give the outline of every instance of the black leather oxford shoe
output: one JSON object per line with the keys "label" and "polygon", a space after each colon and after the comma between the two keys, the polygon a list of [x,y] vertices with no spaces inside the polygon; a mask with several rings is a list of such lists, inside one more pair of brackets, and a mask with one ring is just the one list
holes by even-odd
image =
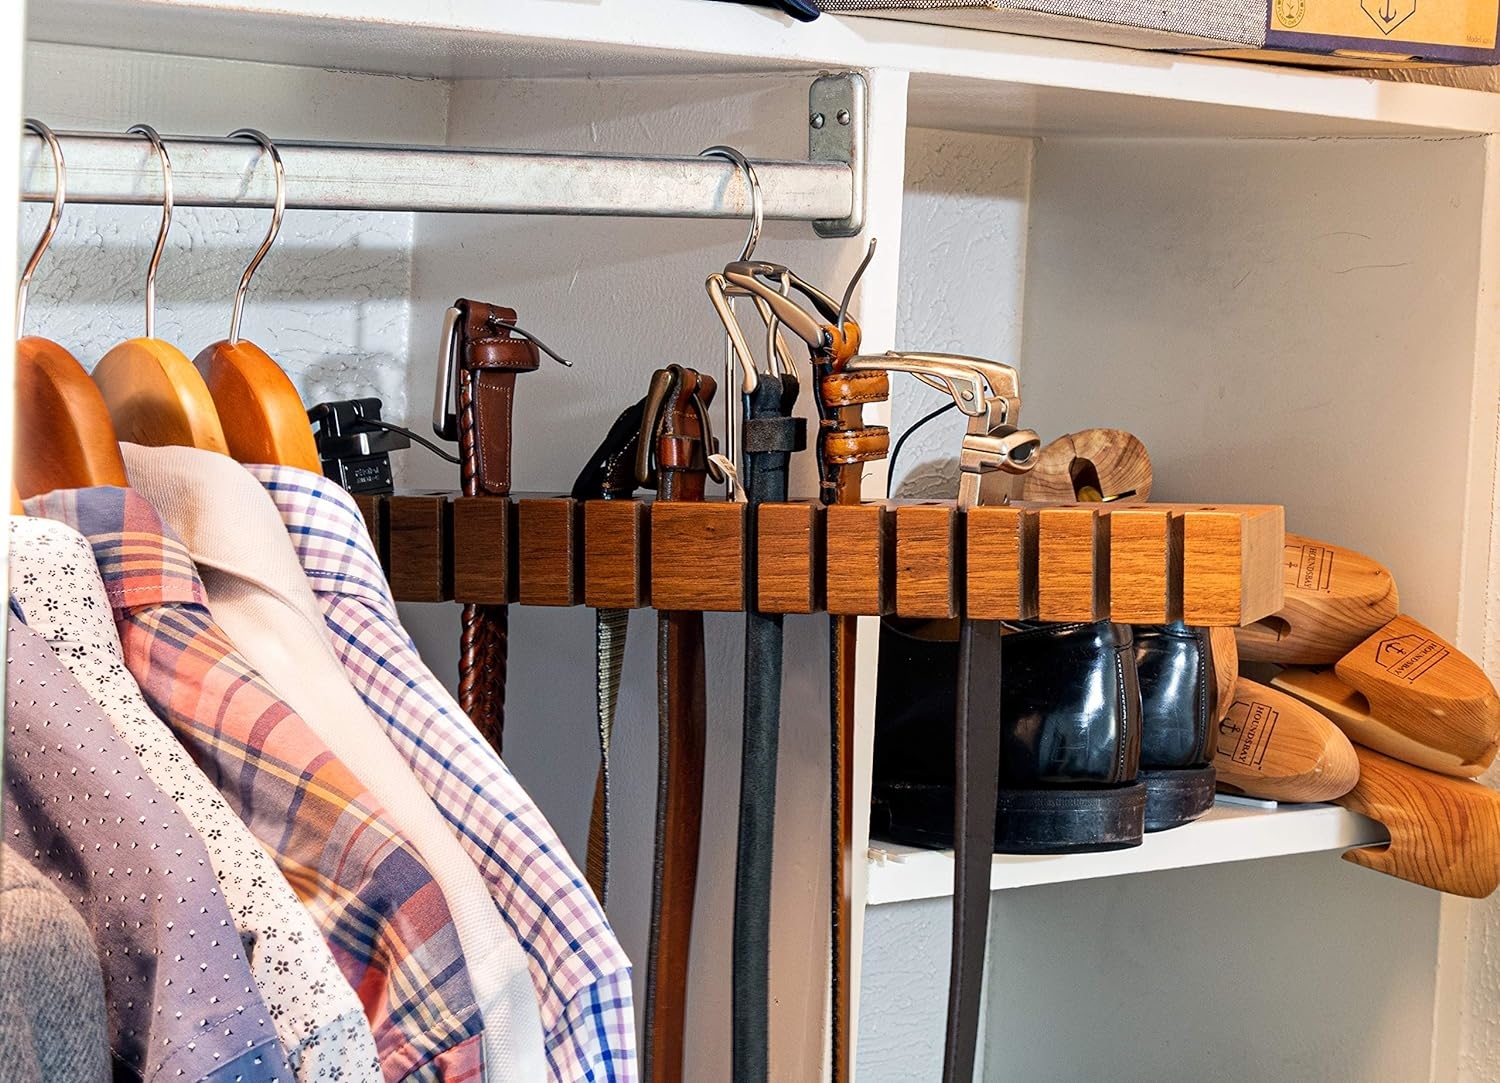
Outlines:
{"label": "black leather oxford shoe", "polygon": [[1140,779],[1147,791],[1146,831],[1151,832],[1179,826],[1199,817],[1213,805],[1216,775],[1212,766],[1217,740],[1218,696],[1209,631],[1176,623],[1158,626],[1135,626],[1134,648],[1142,705]]}
{"label": "black leather oxford shoe", "polygon": [[[1007,623],[1003,644],[1002,703],[995,705],[995,723],[1003,729],[995,852],[1060,853],[1124,848],[1141,842],[1147,791],[1136,779],[1141,747],[1141,705],[1131,627],[1107,622],[1064,624]],[[957,622],[883,622],[877,697],[871,832],[911,845],[947,848],[953,841],[955,711],[957,694],[958,632]]]}

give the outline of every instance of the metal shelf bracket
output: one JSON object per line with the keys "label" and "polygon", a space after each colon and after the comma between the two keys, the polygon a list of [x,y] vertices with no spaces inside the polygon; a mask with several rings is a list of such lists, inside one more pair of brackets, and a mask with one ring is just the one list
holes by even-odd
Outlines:
{"label": "metal shelf bracket", "polygon": [[865,150],[868,131],[868,93],[866,81],[860,73],[823,74],[812,83],[809,96],[809,158],[813,161],[839,162],[849,166],[851,177],[851,208],[848,216],[814,220],[813,227],[820,236],[833,238],[854,236],[862,230],[865,212],[866,162]]}

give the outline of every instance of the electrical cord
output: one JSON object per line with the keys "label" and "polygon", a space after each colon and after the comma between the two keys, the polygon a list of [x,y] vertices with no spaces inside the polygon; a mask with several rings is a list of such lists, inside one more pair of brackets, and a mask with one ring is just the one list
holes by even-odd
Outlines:
{"label": "electrical cord", "polygon": [[359,422],[381,429],[398,433],[420,444],[440,457],[454,464],[459,464],[461,460],[458,456],[450,453],[441,447],[408,428],[383,421],[362,417]]}
{"label": "electrical cord", "polygon": [[946,413],[957,408],[957,402],[950,402],[925,415],[909,427],[897,440],[890,454],[889,459],[887,487],[887,497],[890,497],[890,487],[896,475],[896,467],[899,455],[906,441],[915,433],[925,425]]}

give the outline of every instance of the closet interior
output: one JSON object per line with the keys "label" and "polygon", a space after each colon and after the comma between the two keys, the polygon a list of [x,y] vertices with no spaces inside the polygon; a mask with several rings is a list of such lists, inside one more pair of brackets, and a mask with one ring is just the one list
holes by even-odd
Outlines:
{"label": "closet interior", "polygon": [[[1375,552],[1400,580],[1408,612],[1476,658],[1493,660],[1493,514],[1500,329],[1494,306],[1500,103],[1477,93],[977,32],[829,17],[794,31],[764,10],[692,0],[452,2],[416,15],[400,4],[35,0],[0,17],[25,56],[11,71],[25,111],[61,133],[68,156],[71,203],[30,291],[26,331],[64,343],[87,366],[140,329],[145,268],[160,220],[160,183],[149,144],[125,129],[147,122],[163,135],[179,173],[177,210],[156,280],[156,333],[188,350],[224,338],[237,281],[264,236],[273,185],[252,144],[217,141],[239,127],[265,131],[283,152],[290,209],[245,304],[243,330],[287,371],[305,404],[376,396],[386,419],[427,435],[447,307],[466,296],[514,307],[520,324],[565,357],[519,380],[513,427],[514,490],[560,495],[652,370],[676,362],[719,373],[725,344],[702,281],[742,251],[750,194],[734,164],[698,153],[730,145],[756,163],[767,211],[756,254],[840,289],[879,240],[851,301],[867,353],[907,348],[973,354],[1017,365],[1027,425],[1045,440],[1092,425],[1130,429],[1150,446],[1158,501],[1285,505],[1287,528]],[[1451,1079],[1484,1008],[1483,955],[1494,914],[1340,861],[1340,850],[1384,841],[1380,825],[1330,805],[1264,809],[1222,804],[1201,821],[1117,853],[995,859],[979,1079],[1212,1078],[1227,1064],[1242,1078]],[[879,618],[861,617],[855,679],[852,1054],[858,1080],[940,1077],[954,859],[869,838],[870,768]],[[814,614],[786,616],[772,921],[771,1079],[818,1079],[828,1073],[828,622]],[[596,775],[594,615],[587,607],[511,606],[504,758],[582,866]],[[729,1079],[729,992],[743,625],[739,614],[705,613],[709,742],[683,1078]],[[610,920],[642,981],[647,950],[656,771],[654,614],[632,610],[614,734]],[[962,418],[954,412],[916,432],[897,460],[866,464],[864,497],[953,498]],[[432,671],[450,681],[459,667],[459,605],[403,601],[400,613]],[[13,142],[21,174],[20,260],[45,222],[53,181],[45,144],[29,134]],[[940,392],[894,373],[890,402],[865,409],[896,436],[944,401]],[[392,456],[397,490],[454,491],[458,468],[415,445]],[[849,93],[848,71],[862,87],[847,149],[819,95]],[[810,456],[792,462],[792,497],[817,495]]]}

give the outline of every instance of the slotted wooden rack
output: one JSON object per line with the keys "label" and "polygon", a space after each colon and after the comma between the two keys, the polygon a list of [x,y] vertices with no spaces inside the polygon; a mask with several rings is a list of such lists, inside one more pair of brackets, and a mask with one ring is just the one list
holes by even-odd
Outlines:
{"label": "slotted wooden rack", "polygon": [[810,502],[760,505],[754,517],[756,560],[748,560],[751,519],[745,504],[580,500],[557,496],[463,497],[440,491],[357,498],[397,600],[681,610],[738,611],[752,599],[763,612],[950,618],[963,613],[976,618],[1159,623],[1181,619],[1198,626],[1240,626],[1281,609],[1284,509],[1277,505],[1099,504],[993,506],[959,512],[952,503],[879,502],[829,507]]}

